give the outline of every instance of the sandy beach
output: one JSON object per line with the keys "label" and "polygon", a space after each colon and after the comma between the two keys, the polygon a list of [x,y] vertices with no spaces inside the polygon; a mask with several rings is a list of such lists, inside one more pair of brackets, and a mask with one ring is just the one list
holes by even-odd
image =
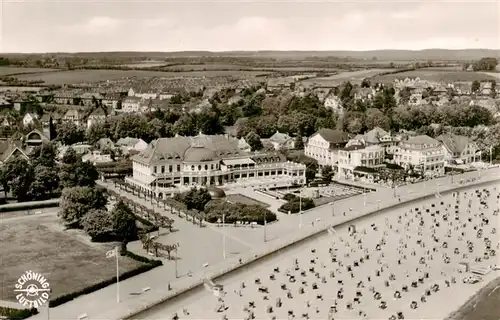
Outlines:
{"label": "sandy beach", "polygon": [[499,191],[496,187],[490,186],[442,196],[438,194],[431,199],[389,211],[385,214],[365,218],[353,225],[331,230],[328,235],[300,246],[267,261],[257,268],[249,269],[233,277],[229,276],[215,285],[223,285],[223,290],[217,291],[208,281],[205,290],[185,300],[140,314],[142,318],[181,319],[404,319],[441,319],[458,308],[472,295],[497,276],[500,271],[491,271],[477,284],[463,284],[463,279],[473,274],[466,271],[461,262],[469,262],[471,268],[484,268],[497,263],[497,256],[499,239],[497,233],[498,223]]}

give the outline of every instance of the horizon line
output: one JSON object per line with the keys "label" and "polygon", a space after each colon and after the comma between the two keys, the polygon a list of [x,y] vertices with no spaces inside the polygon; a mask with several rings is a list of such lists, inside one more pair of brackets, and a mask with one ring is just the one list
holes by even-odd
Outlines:
{"label": "horizon line", "polygon": [[389,51],[402,51],[417,52],[437,50],[450,51],[496,51],[500,52],[500,48],[496,49],[490,48],[462,48],[458,49],[436,48],[428,48],[424,49],[381,49],[359,50],[340,49],[324,50],[295,50],[291,49],[287,50],[271,50],[267,49],[255,50],[197,50],[166,51],[159,51],[155,50],[149,51],[119,50],[89,51],[59,51],[37,52],[0,52],[0,55],[5,54],[68,54],[91,53],[164,53],[168,54],[177,53],[189,53],[193,52],[208,53],[255,53],[278,52],[282,53],[291,52],[299,52],[303,53],[314,52],[322,53],[333,52],[355,52],[359,53],[366,52]]}

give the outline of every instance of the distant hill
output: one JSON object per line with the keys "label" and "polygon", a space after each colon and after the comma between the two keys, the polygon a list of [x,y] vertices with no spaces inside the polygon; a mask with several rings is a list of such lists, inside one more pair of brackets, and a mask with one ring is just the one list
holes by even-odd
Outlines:
{"label": "distant hill", "polygon": [[[88,52],[66,53],[33,53],[32,55],[58,56],[90,58],[113,58],[142,57],[145,59],[159,59],[172,58],[195,57],[235,57],[258,58],[295,59],[301,59],[313,57],[324,58],[331,57],[372,60],[374,57],[378,60],[402,61],[409,60],[433,60],[460,61],[477,60],[483,57],[495,57],[500,58],[500,50],[486,49],[463,49],[457,50],[439,49],[413,50],[384,50],[362,51],[254,51],[231,51],[221,52],[199,51],[163,52],[135,52],[131,51],[115,52]],[[26,56],[32,54],[24,54],[8,53],[1,56]]]}

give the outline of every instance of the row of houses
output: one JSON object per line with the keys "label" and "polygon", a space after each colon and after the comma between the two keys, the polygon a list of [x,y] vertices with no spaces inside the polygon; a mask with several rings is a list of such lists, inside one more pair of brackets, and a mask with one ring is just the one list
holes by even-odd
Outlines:
{"label": "row of houses", "polygon": [[455,165],[468,164],[479,161],[481,156],[477,144],[466,137],[454,135],[440,135],[435,139],[425,135],[408,136],[407,134],[399,134],[393,135],[382,129],[377,127],[362,135],[352,136],[342,131],[327,129],[321,129],[310,137],[305,146],[305,155],[317,160],[319,165],[324,166],[329,165],[338,168],[339,175],[346,178],[352,177],[356,168],[361,167],[375,168],[384,166],[387,158],[392,158],[392,162],[405,168],[411,168],[426,173],[443,174],[445,165]]}

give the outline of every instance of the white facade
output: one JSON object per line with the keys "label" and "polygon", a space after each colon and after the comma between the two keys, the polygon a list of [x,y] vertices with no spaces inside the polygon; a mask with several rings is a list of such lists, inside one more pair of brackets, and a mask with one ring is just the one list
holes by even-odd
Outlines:
{"label": "white facade", "polygon": [[133,165],[133,176],[126,179],[127,182],[135,185],[143,190],[161,197],[177,192],[179,187],[221,185],[251,179],[269,181],[270,184],[286,179],[290,183],[305,184],[305,165],[286,161],[285,157],[275,154],[248,154],[238,149],[238,140],[220,136],[198,136],[196,137],[186,137],[164,138],[155,140],[141,153],[132,157]]}
{"label": "white facade", "polygon": [[337,161],[338,154],[338,150],[330,150],[330,143],[324,139],[321,135],[315,135],[310,138],[307,143],[304,150],[305,155],[314,159],[318,161],[318,164],[323,166],[328,165],[333,166]]}
{"label": "white facade", "polygon": [[358,167],[366,167],[373,168],[384,165],[385,155],[384,147],[379,145],[375,145],[366,147],[362,145],[354,146],[355,145],[339,150],[338,161],[338,172],[341,177],[348,178],[352,175],[355,168]]}
{"label": "white facade", "polygon": [[128,98],[124,100],[122,104],[122,111],[126,113],[135,113],[139,112],[140,108],[140,99],[134,99]]}
{"label": "white facade", "polygon": [[22,121],[24,126],[29,126],[29,125],[34,123],[34,122],[37,118],[34,114],[30,113],[26,113]]}
{"label": "white facade", "polygon": [[441,143],[434,139],[424,135],[425,136],[419,136],[413,137],[405,141],[400,142],[398,146],[394,151],[394,160],[396,164],[407,168],[412,167],[423,172],[432,171],[440,173],[444,171],[445,157],[444,150]]}

